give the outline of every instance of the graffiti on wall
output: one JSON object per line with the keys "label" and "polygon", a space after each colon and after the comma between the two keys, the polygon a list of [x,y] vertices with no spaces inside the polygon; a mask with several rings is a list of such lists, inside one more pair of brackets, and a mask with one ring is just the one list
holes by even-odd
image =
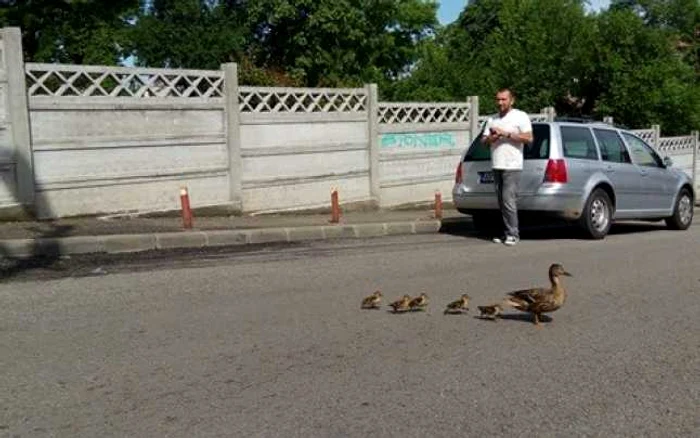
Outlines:
{"label": "graffiti on wall", "polygon": [[453,132],[435,132],[431,133],[407,133],[383,134],[381,138],[381,148],[428,148],[432,149],[447,148],[452,148],[457,147],[457,141]]}

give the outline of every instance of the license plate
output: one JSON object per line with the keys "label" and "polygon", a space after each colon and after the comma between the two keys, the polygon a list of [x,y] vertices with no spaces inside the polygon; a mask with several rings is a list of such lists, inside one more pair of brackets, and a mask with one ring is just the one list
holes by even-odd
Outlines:
{"label": "license plate", "polygon": [[487,172],[478,172],[479,179],[479,183],[486,184],[490,184],[494,183],[494,176],[493,172],[489,171]]}

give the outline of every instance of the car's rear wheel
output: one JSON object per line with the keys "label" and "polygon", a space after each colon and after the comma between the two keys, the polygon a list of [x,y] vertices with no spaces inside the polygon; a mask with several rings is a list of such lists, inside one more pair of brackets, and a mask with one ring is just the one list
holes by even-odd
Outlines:
{"label": "car's rear wheel", "polygon": [[686,230],[691,225],[693,217],[693,209],[694,209],[692,196],[688,189],[682,189],[679,193],[675,203],[673,215],[665,219],[667,225],[670,229],[679,230]]}
{"label": "car's rear wheel", "polygon": [[602,239],[607,235],[612,223],[612,215],[613,209],[611,200],[607,193],[601,189],[596,189],[590,195],[586,203],[580,220],[580,224],[587,236],[593,239]]}

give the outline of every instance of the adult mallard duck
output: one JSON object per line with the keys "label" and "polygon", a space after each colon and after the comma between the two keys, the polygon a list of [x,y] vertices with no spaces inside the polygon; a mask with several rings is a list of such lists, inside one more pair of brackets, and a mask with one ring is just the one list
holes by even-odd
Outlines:
{"label": "adult mallard duck", "polygon": [[366,297],[362,300],[361,307],[363,309],[378,309],[381,302],[382,294],[380,290],[376,290],[372,295]]}
{"label": "adult mallard duck", "polygon": [[549,269],[549,278],[552,286],[548,288],[535,288],[510,292],[504,302],[508,305],[518,310],[525,312],[532,313],[534,322],[537,327],[540,327],[540,318],[542,314],[553,312],[560,308],[565,302],[567,295],[566,291],[561,282],[560,276],[573,276],[567,272],[561,264],[553,263]]}
{"label": "adult mallard duck", "polygon": [[463,294],[460,298],[454,301],[447,304],[446,308],[444,312],[445,314],[454,313],[462,313],[469,310],[468,304],[470,298],[468,294]]}

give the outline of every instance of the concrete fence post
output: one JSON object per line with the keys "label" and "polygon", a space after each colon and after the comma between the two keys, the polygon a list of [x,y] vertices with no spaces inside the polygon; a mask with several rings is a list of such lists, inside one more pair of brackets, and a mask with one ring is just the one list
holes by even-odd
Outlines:
{"label": "concrete fence post", "polygon": [[660,139],[660,126],[659,124],[655,124],[651,126],[654,131],[653,144],[654,149],[659,147]]}
{"label": "concrete fence post", "polygon": [[369,163],[370,197],[378,207],[382,207],[381,196],[380,154],[379,139],[379,112],[378,89],[377,84],[366,84],[367,102],[367,119],[368,129]]}
{"label": "concrete fence post", "polygon": [[555,120],[556,116],[556,111],[554,107],[550,106],[546,108],[547,112],[547,119],[549,122],[553,122]]}
{"label": "concrete fence post", "polygon": [[470,113],[469,117],[470,125],[470,144],[479,134],[480,129],[479,118],[479,96],[471,96],[467,99],[470,105]]}
{"label": "concrete fence post", "polygon": [[[10,133],[9,137],[11,142],[12,158],[16,174],[16,201],[24,206],[33,206],[35,198],[35,191],[29,111],[25,75],[25,69],[20,29],[15,27],[0,29],[0,41],[2,46],[0,53],[0,70],[4,70],[4,77],[0,77],[0,88],[5,88],[6,102],[5,120],[0,120],[0,129],[7,129]],[[1,108],[4,103],[0,103]]]}
{"label": "concrete fence post", "polygon": [[554,122],[555,112],[553,107],[547,106],[549,107],[545,107],[540,110],[540,114],[543,114],[545,117],[545,121],[550,122]]}
{"label": "concrete fence post", "polygon": [[220,67],[224,71],[225,91],[225,108],[226,130],[226,137],[228,153],[229,173],[229,199],[234,210],[243,211],[242,180],[242,165],[240,123],[239,95],[237,63],[225,63]]}

